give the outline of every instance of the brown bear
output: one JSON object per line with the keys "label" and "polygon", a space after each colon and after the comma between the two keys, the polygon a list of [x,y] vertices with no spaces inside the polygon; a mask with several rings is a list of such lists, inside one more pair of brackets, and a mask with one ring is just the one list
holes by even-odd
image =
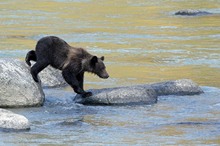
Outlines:
{"label": "brown bear", "polygon": [[31,66],[30,60],[36,61],[36,63],[31,67],[31,71],[30,71],[33,78],[36,82],[38,82],[38,78],[37,77],[38,73],[48,66],[49,65],[57,69],[62,70],[62,75],[65,80],[73,89],[76,93],[81,94],[85,97],[91,96],[93,94],[90,92],[85,92],[83,88],[84,74],[84,72],[88,72],[93,73],[97,75],[101,78],[107,79],[109,76],[106,70],[106,68],[103,62],[104,60],[104,55],[100,58],[97,57],[92,55],[82,48],[78,48],[70,46],[70,45],[63,40],[55,36],[48,36],[40,39],[37,43],[35,50],[36,51],[32,50],[28,52],[25,59],[27,64]]}

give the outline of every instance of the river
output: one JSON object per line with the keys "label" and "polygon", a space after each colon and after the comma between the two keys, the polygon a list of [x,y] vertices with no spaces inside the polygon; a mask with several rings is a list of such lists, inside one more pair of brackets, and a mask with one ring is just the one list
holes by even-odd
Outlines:
{"label": "river", "polygon": [[[220,145],[220,19],[220,0],[212,0],[117,0],[106,1],[98,0],[19,0],[11,0],[7,1],[0,1],[0,57],[19,58],[23,60],[28,50],[34,49],[37,41],[43,36],[54,35],[61,37],[73,46],[83,47],[93,54],[100,56],[105,55],[105,63],[110,76],[106,81],[90,74],[85,75],[85,89],[113,87],[141,84],[186,78],[191,79],[201,86],[205,93],[197,96],[168,96],[160,97],[157,104],[136,106],[87,106],[71,103],[70,98],[73,94],[70,88],[60,89],[45,89],[47,99],[45,105],[39,108],[9,109],[15,112],[26,116],[31,121],[31,130],[27,132],[10,133],[0,133],[0,145],[7,145],[106,145]],[[193,9],[207,11],[215,14],[203,16],[174,16],[175,12],[184,9]]]}

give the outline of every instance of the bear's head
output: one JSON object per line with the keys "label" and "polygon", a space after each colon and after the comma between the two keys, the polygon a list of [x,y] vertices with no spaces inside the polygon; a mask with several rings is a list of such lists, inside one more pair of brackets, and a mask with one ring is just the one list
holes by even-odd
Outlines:
{"label": "bear's head", "polygon": [[90,61],[90,71],[95,74],[99,76],[101,78],[107,79],[109,76],[106,70],[105,64],[103,63],[104,59],[104,56],[103,56],[100,58],[96,57],[98,56],[93,56]]}

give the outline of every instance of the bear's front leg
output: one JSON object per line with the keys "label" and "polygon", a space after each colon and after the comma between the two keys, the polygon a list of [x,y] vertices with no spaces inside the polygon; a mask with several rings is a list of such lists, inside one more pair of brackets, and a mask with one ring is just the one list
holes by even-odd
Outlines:
{"label": "bear's front leg", "polygon": [[[76,85],[74,86],[71,85],[73,89],[76,93],[81,94],[83,98],[85,98],[91,96],[92,96],[92,92],[87,92],[83,90],[83,89],[78,86],[77,87],[77,83],[73,83]],[[76,82],[77,82],[77,81],[76,80]]]}
{"label": "bear's front leg", "polygon": [[[76,77],[79,83],[79,87],[83,90],[84,90],[83,86],[84,78],[84,72],[80,72],[82,73],[79,73]],[[91,96],[92,96],[92,92],[87,92],[83,94],[82,97],[85,98]]]}
{"label": "bear's front leg", "polygon": [[83,86],[84,78],[84,72],[80,72],[82,73],[79,73],[76,77],[79,83],[79,87],[84,90]]}
{"label": "bear's front leg", "polygon": [[67,83],[71,86],[76,93],[81,94],[82,94],[82,95],[84,98],[92,95],[92,93],[90,92],[85,92],[80,86],[80,85],[79,81],[78,81],[76,76],[71,72],[68,70],[63,70],[62,73],[63,77]]}

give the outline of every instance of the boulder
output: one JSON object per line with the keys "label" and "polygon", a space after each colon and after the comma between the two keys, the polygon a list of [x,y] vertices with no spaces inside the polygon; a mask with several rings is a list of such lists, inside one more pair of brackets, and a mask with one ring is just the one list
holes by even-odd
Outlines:
{"label": "boulder", "polygon": [[182,79],[180,80],[170,81],[151,84],[140,85],[124,87],[113,88],[99,89],[88,90],[93,93],[93,95],[89,97],[85,98],[78,94],[75,97],[75,102],[84,104],[95,105],[119,105],[140,104],[152,104],[157,102],[157,98],[158,96],[171,95],[195,95],[203,93],[202,89],[195,83],[192,81],[188,79]]}
{"label": "boulder", "polygon": [[181,95],[179,96],[188,95],[195,95],[203,93],[203,91],[196,83],[191,80],[187,79],[179,79],[181,80],[170,81],[157,83],[151,84],[150,85],[156,92],[158,96],[171,95]]}
{"label": "boulder", "polygon": [[186,9],[188,10],[181,10],[175,13],[175,15],[190,16],[194,16],[209,15],[213,13],[211,13],[206,11],[194,10]]}
{"label": "boulder", "polygon": [[16,114],[10,111],[4,109],[0,109],[0,130],[7,131],[13,130],[17,131],[24,130],[29,130],[30,128],[30,124],[27,118],[21,115]]}
{"label": "boulder", "polygon": [[131,86],[129,87],[122,87],[114,88],[98,89],[89,90],[94,94],[92,96],[85,98],[81,98],[83,97],[79,94],[77,94],[75,98],[75,102],[84,104],[95,105],[120,105],[139,104],[152,104],[157,102],[157,96],[155,90],[150,87]]}
{"label": "boulder", "polygon": [[54,68],[50,66],[48,66],[48,67],[44,69],[44,70],[39,73],[39,76],[41,80],[42,86],[45,87],[50,88],[63,86],[67,85],[67,84],[63,78],[60,70]]}
{"label": "boulder", "polygon": [[43,104],[44,100],[44,94],[40,84],[35,82],[34,81],[30,73],[29,68],[24,62],[17,59],[9,59],[5,58],[7,59],[0,59],[0,87],[1,85],[0,92],[0,107],[20,107],[35,106],[39,106]]}

